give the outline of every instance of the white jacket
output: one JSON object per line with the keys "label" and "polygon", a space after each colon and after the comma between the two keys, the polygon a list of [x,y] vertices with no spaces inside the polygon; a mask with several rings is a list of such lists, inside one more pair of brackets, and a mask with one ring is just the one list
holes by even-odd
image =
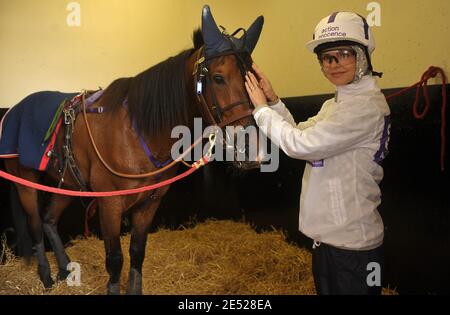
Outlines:
{"label": "white jacket", "polygon": [[366,250],[375,248],[382,244],[384,233],[383,223],[377,209],[381,201],[381,194],[379,184],[383,177],[383,168],[379,165],[387,153],[390,129],[390,111],[385,98],[378,87],[375,79],[371,76],[365,76],[358,82],[337,88],[336,97],[325,102],[317,115],[297,125],[290,113],[282,102],[270,107],[258,107],[254,112],[254,117],[260,129],[290,157],[307,161],[304,171],[300,201],[299,229],[306,235],[316,241],[325,243],[336,247],[355,250]]}

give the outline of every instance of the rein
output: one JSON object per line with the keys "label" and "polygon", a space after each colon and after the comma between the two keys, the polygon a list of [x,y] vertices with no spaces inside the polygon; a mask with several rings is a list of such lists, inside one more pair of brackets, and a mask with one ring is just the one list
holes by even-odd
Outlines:
{"label": "rein", "polygon": [[[171,168],[177,164],[182,161],[185,163],[183,159],[192,149],[202,142],[203,138],[198,139],[184,152],[175,160],[169,164],[163,167],[158,170],[146,173],[140,174],[128,174],[119,172],[114,170],[104,159],[99,151],[92,134],[89,123],[87,117],[85,99],[85,92],[82,96],[82,101],[83,115],[85,123],[89,137],[97,156],[101,162],[111,173],[115,175],[123,178],[136,179],[140,179],[149,177],[157,175]],[[215,144],[215,133],[210,135],[210,143],[209,152],[212,151],[213,147]],[[191,167],[191,165],[186,163],[185,166]]]}

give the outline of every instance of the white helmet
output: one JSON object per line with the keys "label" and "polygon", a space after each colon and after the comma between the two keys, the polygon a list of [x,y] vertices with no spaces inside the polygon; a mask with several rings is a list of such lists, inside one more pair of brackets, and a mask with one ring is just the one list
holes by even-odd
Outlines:
{"label": "white helmet", "polygon": [[365,18],[353,12],[336,12],[321,20],[317,26],[313,35],[313,40],[307,43],[306,47],[312,52],[316,52],[315,49],[321,44],[344,41],[349,41],[359,43],[366,47],[369,54],[373,52],[375,48],[375,41],[371,30]]}

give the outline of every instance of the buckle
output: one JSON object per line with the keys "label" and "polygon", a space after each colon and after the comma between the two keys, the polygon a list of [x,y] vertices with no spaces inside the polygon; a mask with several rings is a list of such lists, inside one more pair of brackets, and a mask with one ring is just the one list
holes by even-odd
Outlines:
{"label": "buckle", "polygon": [[64,120],[66,125],[73,124],[73,123],[75,120],[75,110],[73,108],[69,108],[64,110]]}

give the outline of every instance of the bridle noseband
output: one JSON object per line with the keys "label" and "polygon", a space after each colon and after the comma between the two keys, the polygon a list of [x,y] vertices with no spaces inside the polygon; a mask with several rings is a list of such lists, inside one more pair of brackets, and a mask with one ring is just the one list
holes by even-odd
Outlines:
{"label": "bridle noseband", "polygon": [[[210,61],[219,57],[233,55],[235,56],[242,76],[244,78],[247,71],[249,71],[248,67],[243,59],[243,55],[249,53],[244,49],[237,49],[231,38],[237,33],[243,29],[239,29],[229,36],[224,29],[223,34],[230,42],[232,49],[221,53],[215,54],[213,56],[205,57],[204,52],[204,47],[200,48],[197,55],[197,59],[194,65],[194,70],[193,72],[195,88],[195,93],[201,108],[202,114],[207,120],[209,124],[222,128],[242,119],[252,116],[253,106],[248,97],[247,99],[238,101],[221,107],[219,106],[212,82],[211,75],[207,65]],[[240,105],[247,105],[247,108],[237,115],[225,120],[223,118],[223,113],[227,112]],[[212,108],[208,106],[204,96],[204,86],[209,84],[212,98]],[[244,37],[246,36],[244,29]]]}

